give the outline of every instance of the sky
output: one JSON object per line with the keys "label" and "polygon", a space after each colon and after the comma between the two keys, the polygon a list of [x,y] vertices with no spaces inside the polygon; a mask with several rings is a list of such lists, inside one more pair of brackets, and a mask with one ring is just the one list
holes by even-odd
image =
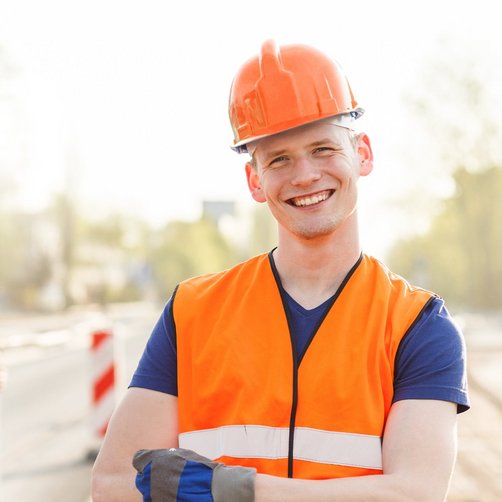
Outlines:
{"label": "sky", "polygon": [[[69,189],[82,212],[99,215],[115,209],[142,216],[157,224],[173,218],[192,219],[200,216],[200,200],[225,200],[250,201],[243,170],[245,159],[228,149],[233,139],[227,116],[228,93],[234,73],[245,60],[258,52],[263,41],[273,37],[278,44],[310,43],[339,61],[347,74],[357,101],[367,110],[359,125],[370,135],[375,155],[375,171],[361,182],[361,221],[368,248],[380,250],[410,227],[410,215],[396,209],[395,200],[406,199],[407,192],[435,173],[434,156],[415,139],[420,135],[405,105],[405,97],[418,86],[425,62],[445,49],[461,59],[465,52],[490,68],[501,66],[502,42],[495,2],[482,0],[476,2],[443,0],[415,2],[391,1],[284,0],[243,2],[228,1],[106,0],[0,0],[0,49],[14,71],[4,88],[10,114],[0,120],[4,165],[22,186],[15,197],[33,210],[44,206],[55,191]],[[447,178],[425,183],[425,191],[435,196],[449,189]]]}

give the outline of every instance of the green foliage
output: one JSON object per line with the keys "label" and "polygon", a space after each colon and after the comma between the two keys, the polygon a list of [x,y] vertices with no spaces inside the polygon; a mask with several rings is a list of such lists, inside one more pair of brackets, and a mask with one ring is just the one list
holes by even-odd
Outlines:
{"label": "green foliage", "polygon": [[113,214],[100,221],[85,221],[81,222],[81,229],[82,235],[87,241],[107,247],[119,247],[125,245],[125,236],[131,223],[125,216],[117,214]]}
{"label": "green foliage", "polygon": [[[66,195],[56,195],[50,207],[38,214],[8,213],[0,209],[0,238],[3,244],[0,248],[0,308],[34,309],[59,307],[44,306],[44,294],[55,289],[63,296],[64,306],[89,302],[103,304],[113,302],[160,299],[164,301],[178,283],[186,278],[227,268],[243,258],[242,251],[228,242],[212,219],[202,219],[193,222],[173,221],[160,230],[154,230],[140,219],[116,213],[98,221],[90,221],[78,214]],[[272,229],[263,213],[261,218],[255,218],[253,244],[268,249]]]}
{"label": "green foliage", "polygon": [[[500,90],[495,84],[499,67],[495,66],[488,47],[483,49],[483,58],[478,57],[480,48],[473,44],[463,47],[447,44],[441,50],[431,54],[408,98],[416,124],[413,137],[423,135],[423,147],[427,153],[433,152],[429,162],[424,163],[422,154],[411,159],[411,169],[420,175],[416,182],[424,187],[423,199],[427,199],[429,187],[433,187],[446,178],[454,180],[455,194],[442,202],[441,211],[432,216],[427,233],[398,242],[388,255],[389,265],[396,271],[418,284],[433,290],[447,299],[449,303],[461,308],[486,309],[502,309],[502,226],[500,222],[502,218],[502,149],[500,139]],[[429,208],[435,205],[429,201]]]}
{"label": "green foliage", "polygon": [[277,245],[277,224],[266,204],[259,204],[254,207],[253,214],[253,222],[251,232],[250,255],[252,256],[260,253],[267,252]]}
{"label": "green foliage", "polygon": [[18,267],[21,263],[21,257],[19,253],[19,250],[22,244],[21,234],[18,230],[18,226],[11,212],[2,212],[0,215],[0,241],[2,244],[0,247],[0,285],[6,286]]}
{"label": "green foliage", "polygon": [[201,219],[195,222],[175,221],[168,223],[164,229],[156,235],[151,247],[150,260],[156,285],[158,290],[164,298],[171,293],[176,285],[183,280],[192,276],[218,271],[229,267],[235,262],[237,253],[227,242],[213,222],[208,219]]}
{"label": "green foliage", "polygon": [[17,213],[13,211],[0,212],[0,262],[0,307],[5,303],[12,306],[34,307],[36,300],[37,290],[46,283],[51,274],[51,266],[50,259],[44,249],[36,243],[37,237],[31,224],[31,218],[26,215]]}
{"label": "green foliage", "polygon": [[395,271],[407,277],[413,282],[433,290],[447,299],[449,303],[462,307],[485,309],[502,308],[502,261],[500,257],[502,253],[502,207],[502,168],[493,168],[473,173],[461,168],[454,175],[456,190],[454,196],[445,201],[441,212],[434,220],[427,234],[398,243],[391,252],[388,261]]}

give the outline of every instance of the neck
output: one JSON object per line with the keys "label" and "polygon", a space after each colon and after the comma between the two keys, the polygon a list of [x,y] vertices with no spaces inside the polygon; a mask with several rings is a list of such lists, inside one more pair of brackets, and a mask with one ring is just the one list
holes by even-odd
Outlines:
{"label": "neck", "polygon": [[361,253],[357,221],[357,217],[355,214],[347,220],[332,234],[311,239],[305,239],[289,234],[283,229],[279,228],[279,244],[274,253],[274,259],[284,290],[306,309],[317,307],[335,293],[350,270],[357,261]]}

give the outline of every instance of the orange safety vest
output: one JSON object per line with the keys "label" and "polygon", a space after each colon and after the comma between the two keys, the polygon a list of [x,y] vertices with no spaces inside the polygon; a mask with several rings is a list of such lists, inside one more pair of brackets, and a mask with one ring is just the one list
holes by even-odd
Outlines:
{"label": "orange safety vest", "polygon": [[410,286],[405,280],[393,274],[376,259],[363,255],[350,272],[335,296],[335,300],[304,353],[297,358],[282,298],[279,278],[272,259],[266,255],[260,255],[229,270],[184,281],[178,286],[173,302],[173,314],[176,332],[178,367],[179,445],[226,464],[254,467],[261,473],[307,479],[321,479],[382,473],[381,444],[385,423],[393,399],[394,360],[400,342],[433,296],[430,292]]}

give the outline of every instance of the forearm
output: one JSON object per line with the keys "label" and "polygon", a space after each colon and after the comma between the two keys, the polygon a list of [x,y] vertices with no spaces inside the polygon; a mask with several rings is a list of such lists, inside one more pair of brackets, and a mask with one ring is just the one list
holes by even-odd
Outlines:
{"label": "forearm", "polygon": [[379,475],[323,480],[305,480],[282,478],[257,474],[255,486],[256,502],[311,502],[398,501],[443,502],[446,497],[455,461],[456,451],[456,407],[453,403],[425,400],[408,400],[395,403],[388,417],[383,444],[382,457],[384,474]]}
{"label": "forearm", "polygon": [[107,433],[93,469],[92,478],[92,492],[93,502],[139,502],[143,499],[135,485],[136,471],[132,464],[133,455],[138,450],[145,447],[158,448],[177,447],[177,399],[173,396],[143,389],[132,388],[127,391],[126,395],[115,412],[110,422]]}
{"label": "forearm", "polygon": [[415,501],[426,502],[444,501],[444,497],[433,494],[427,485],[419,487],[410,479],[393,474],[394,475],[380,475],[324,480],[306,480],[282,478],[265,475],[257,475],[255,485],[255,502],[342,502],[379,501],[390,502],[397,501],[402,502]]}
{"label": "forearm", "polygon": [[103,472],[97,472],[93,474],[92,483],[92,498],[93,502],[141,502],[142,498],[141,494],[136,488],[134,483],[135,477],[135,470],[124,469],[123,471],[111,473]]}

